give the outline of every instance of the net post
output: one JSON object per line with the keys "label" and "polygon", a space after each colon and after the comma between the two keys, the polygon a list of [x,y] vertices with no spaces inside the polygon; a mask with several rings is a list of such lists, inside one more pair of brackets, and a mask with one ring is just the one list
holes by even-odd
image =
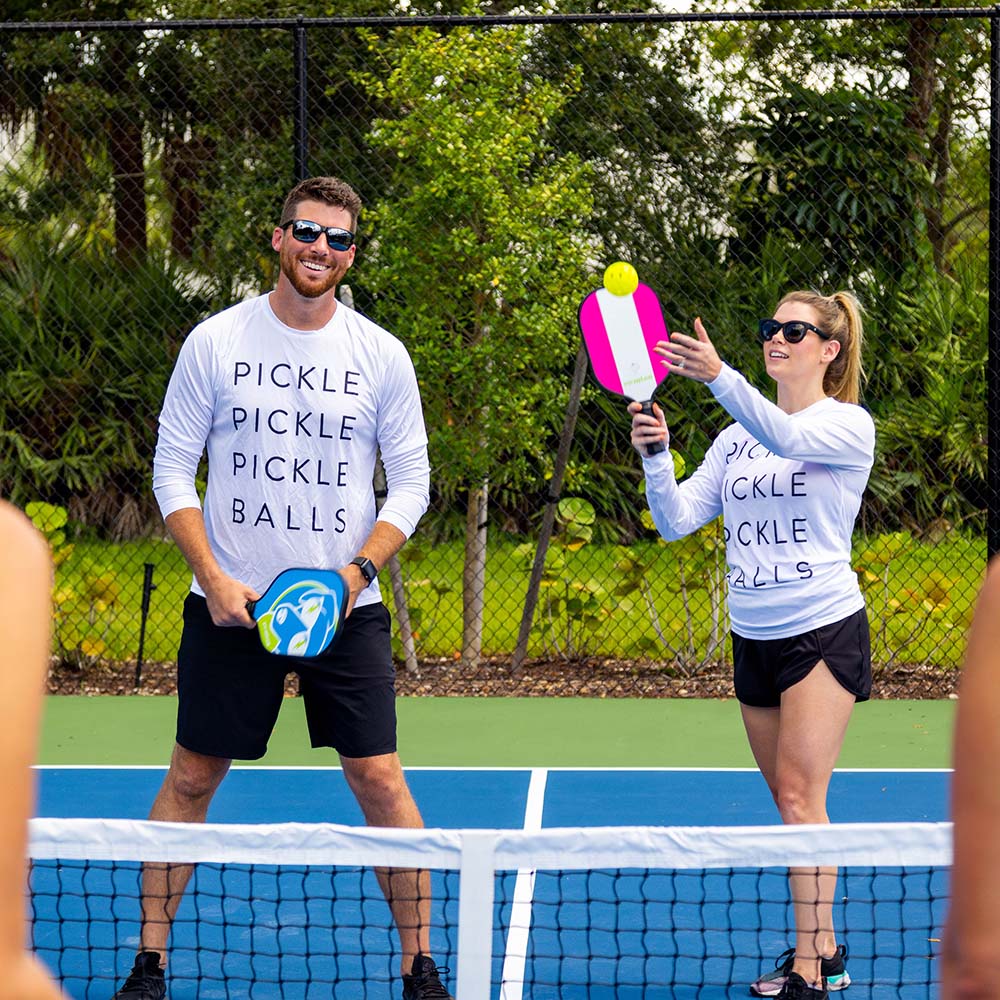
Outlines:
{"label": "net post", "polygon": [[493,912],[495,888],[494,856],[497,834],[493,831],[464,831],[461,840],[457,974],[457,995],[464,1000],[491,1000],[491,983],[493,927]]}

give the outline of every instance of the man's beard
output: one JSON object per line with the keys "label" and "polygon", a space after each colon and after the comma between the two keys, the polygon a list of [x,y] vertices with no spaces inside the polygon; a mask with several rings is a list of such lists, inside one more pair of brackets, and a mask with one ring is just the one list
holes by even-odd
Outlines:
{"label": "man's beard", "polygon": [[300,274],[297,269],[297,264],[300,259],[310,259],[281,253],[280,258],[280,265],[282,271],[296,292],[307,298],[319,298],[335,288],[339,281],[346,272],[346,268],[339,266],[337,262],[331,264],[323,280],[318,283],[308,282]]}

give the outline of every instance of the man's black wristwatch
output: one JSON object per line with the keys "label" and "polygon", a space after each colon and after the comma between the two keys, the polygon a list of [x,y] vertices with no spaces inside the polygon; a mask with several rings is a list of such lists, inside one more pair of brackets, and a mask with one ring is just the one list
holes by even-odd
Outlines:
{"label": "man's black wristwatch", "polygon": [[358,566],[367,584],[371,584],[377,575],[378,571],[373,562],[370,559],[360,556],[353,559],[350,564]]}

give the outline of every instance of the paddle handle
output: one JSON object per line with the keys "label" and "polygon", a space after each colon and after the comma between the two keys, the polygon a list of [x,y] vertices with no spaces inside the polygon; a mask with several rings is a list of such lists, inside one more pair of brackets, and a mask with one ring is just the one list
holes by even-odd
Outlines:
{"label": "paddle handle", "polygon": [[[650,456],[661,453],[666,450],[665,443],[657,441],[646,446],[646,454]],[[653,409],[653,404],[652,400],[648,400],[641,403],[641,412],[646,415],[655,416]]]}

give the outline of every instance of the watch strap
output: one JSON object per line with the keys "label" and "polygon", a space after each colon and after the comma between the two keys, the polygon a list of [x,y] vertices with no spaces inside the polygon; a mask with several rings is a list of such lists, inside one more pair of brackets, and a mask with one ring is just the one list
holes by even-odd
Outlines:
{"label": "watch strap", "polygon": [[367,583],[370,584],[376,578],[378,571],[374,564],[369,558],[363,556],[359,556],[351,560],[350,564],[358,566]]}

